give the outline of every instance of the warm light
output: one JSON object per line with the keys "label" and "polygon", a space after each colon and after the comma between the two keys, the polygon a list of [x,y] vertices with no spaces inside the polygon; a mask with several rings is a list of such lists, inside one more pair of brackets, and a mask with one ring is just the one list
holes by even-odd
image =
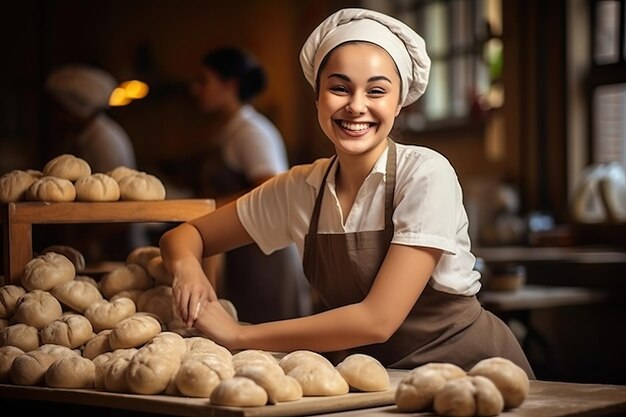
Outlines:
{"label": "warm light", "polygon": [[141,81],[135,80],[132,80],[121,83],[120,87],[122,87],[125,91],[126,96],[131,99],[139,99],[143,98],[148,94],[149,88],[147,84]]}
{"label": "warm light", "polygon": [[133,100],[127,97],[125,89],[120,87],[114,89],[109,98],[109,106],[124,106],[128,104]]}

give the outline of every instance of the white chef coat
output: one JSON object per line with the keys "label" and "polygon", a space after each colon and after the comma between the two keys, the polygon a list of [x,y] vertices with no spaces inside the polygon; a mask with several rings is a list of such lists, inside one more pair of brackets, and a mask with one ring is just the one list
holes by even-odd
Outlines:
{"label": "white chef coat", "polygon": [[[435,289],[453,294],[470,295],[476,294],[480,288],[480,273],[474,270],[475,258],[471,251],[467,216],[463,203],[462,190],[453,167],[443,155],[427,147],[397,144],[397,168],[393,218],[394,232],[392,243],[413,246],[431,247],[443,250],[443,254],[433,273],[430,283]],[[263,251],[268,253],[294,242],[302,256],[304,248],[304,238],[308,230],[310,218],[321,181],[330,161],[327,157],[309,164],[296,166],[238,199],[237,211],[243,226]],[[345,221],[335,190],[335,176],[337,164],[332,167],[326,185],[326,196],[323,200],[318,228],[318,233],[344,233],[384,229],[384,215],[385,174],[387,154],[385,150],[364,182]]]}

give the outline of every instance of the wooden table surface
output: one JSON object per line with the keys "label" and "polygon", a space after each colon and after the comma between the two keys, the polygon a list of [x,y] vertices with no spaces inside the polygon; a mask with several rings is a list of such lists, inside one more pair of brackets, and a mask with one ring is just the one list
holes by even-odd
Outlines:
{"label": "wooden table surface", "polygon": [[[111,412],[104,415],[113,415],[115,411],[132,415],[139,413],[157,413],[161,415],[230,417],[235,416],[289,416],[322,415],[327,417],[382,416],[399,416],[434,415],[430,413],[399,413],[394,403],[394,388],[407,371],[389,370],[393,388],[387,392],[371,393],[350,393],[346,395],[330,397],[306,397],[300,400],[261,407],[238,408],[211,406],[207,399],[198,399],[160,395],[143,395],[121,394],[90,390],[55,389],[40,387],[24,387],[0,384],[0,403],[15,405],[21,410],[24,405],[44,401],[51,415],[55,415],[55,406],[70,404],[97,407]],[[626,386],[570,383],[543,381],[531,381],[529,396],[519,408],[505,411],[499,415],[506,417],[580,417],[621,416],[626,415]],[[97,415],[92,408],[88,414],[78,409],[77,415]],[[68,417],[73,414],[63,412],[64,416]]]}

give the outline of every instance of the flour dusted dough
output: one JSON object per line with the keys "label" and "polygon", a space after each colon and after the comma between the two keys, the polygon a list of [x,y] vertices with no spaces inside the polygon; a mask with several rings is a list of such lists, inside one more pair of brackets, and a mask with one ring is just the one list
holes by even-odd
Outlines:
{"label": "flour dusted dough", "polygon": [[302,388],[303,396],[331,396],[347,394],[349,391],[349,385],[339,372],[333,367],[321,366],[317,361],[305,361],[291,370],[287,374],[297,380]]}
{"label": "flour dusted dough", "polygon": [[14,170],[5,174],[0,177],[0,202],[5,203],[21,201],[26,199],[26,193],[28,189],[35,181],[41,177],[41,172],[38,176],[31,171],[19,170]]}
{"label": "flour dusted dough", "polygon": [[390,382],[389,375],[384,367],[378,360],[371,356],[363,354],[352,354],[347,357],[335,367],[352,388],[361,391],[384,391],[390,389]]}
{"label": "flour dusted dough", "polygon": [[77,348],[83,345],[92,337],[93,329],[90,321],[84,316],[77,314],[67,314],[45,326],[41,331],[41,339],[43,344],[54,344],[68,347],[72,349]]}
{"label": "flour dusted dough", "polygon": [[128,175],[121,178],[118,182],[120,189],[120,200],[141,201],[153,201],[164,200],[166,196],[166,190],[164,185],[160,179],[153,175],[143,172],[140,172]]}
{"label": "flour dusted dough", "polygon": [[123,391],[128,391],[128,387],[123,373],[123,379],[120,379],[120,371],[125,371],[125,367],[121,365],[127,365],[128,362],[136,352],[137,348],[132,348],[128,349],[119,349],[113,352],[109,352],[103,353],[95,357],[92,361],[96,367],[95,374],[94,387],[97,389],[106,389],[106,379],[108,372],[108,367],[115,362],[116,359],[121,358],[126,359],[126,363],[118,364],[109,377],[110,381],[109,382],[111,387],[119,388]]}
{"label": "flour dusted dough", "polygon": [[322,355],[316,352],[307,350],[296,350],[288,353],[280,359],[279,364],[286,374],[290,373],[292,369],[301,364],[312,361],[320,366],[335,369],[332,363]]}
{"label": "flour dusted dough", "polygon": [[125,176],[130,174],[134,174],[140,172],[135,169],[129,167],[123,166],[119,166],[109,171],[106,174],[118,181]]}
{"label": "flour dusted dough", "polygon": [[228,349],[205,337],[199,336],[192,336],[184,339],[187,347],[187,352],[202,353],[210,353],[215,355],[220,358],[221,361],[228,364],[233,364],[234,357]]}
{"label": "flour dusted dough", "polygon": [[75,279],[56,286],[51,290],[51,294],[57,298],[60,302],[74,311],[82,313],[91,305],[96,302],[103,300],[103,296],[97,287],[87,281],[79,280]]}
{"label": "flour dusted dough", "polygon": [[75,200],[76,192],[74,185],[70,180],[51,176],[45,176],[32,183],[26,192],[26,199],[32,201],[59,202],[71,202]]}
{"label": "flour dusted dough", "polygon": [[74,264],[64,255],[54,252],[47,252],[32,259],[26,264],[23,275],[21,279],[21,284],[27,291],[38,290],[49,291],[56,286],[74,279],[76,274]]}
{"label": "flour dusted dough", "polygon": [[25,352],[31,351],[37,349],[40,345],[38,329],[29,325],[22,323],[17,323],[0,329],[0,346],[13,346],[18,348]]}
{"label": "flour dusted dough", "polygon": [[395,397],[395,402],[399,410],[403,412],[415,412],[424,411],[431,408],[437,392],[442,389],[446,382],[453,379],[463,378],[467,375],[464,370],[456,365],[449,363],[429,363],[415,368],[401,380],[396,390]]}
{"label": "flour dusted dough", "polygon": [[85,345],[83,351],[83,357],[90,359],[93,359],[104,353],[112,351],[109,341],[109,336],[113,329],[106,329],[101,331],[96,335],[89,340]]}
{"label": "flour dusted dough", "polygon": [[145,269],[136,264],[125,264],[127,265],[117,267],[103,276],[100,282],[100,289],[104,296],[109,299],[119,292],[126,290],[147,290],[153,286],[153,281],[148,275]]}
{"label": "flour dusted dough", "polygon": [[300,384],[294,377],[285,375],[282,369],[278,364],[265,361],[256,361],[244,362],[237,371],[236,376],[248,378],[252,380],[267,392],[269,404],[275,404],[279,402],[294,401],[303,397],[303,390]]}
{"label": "flour dusted dough", "polygon": [[44,254],[50,252],[55,252],[64,256],[68,258],[74,265],[76,273],[84,271],[86,263],[85,260],[84,255],[79,251],[73,247],[66,245],[53,245],[45,248],[40,254]]}
{"label": "flour dusted dough", "polygon": [[447,381],[443,388],[436,393],[434,400],[434,409],[436,413],[442,416],[467,417],[477,416],[478,417],[489,417],[498,415],[504,408],[504,402],[501,394],[492,381],[487,378],[480,376],[467,376],[465,377]]}
{"label": "flour dusted dough", "polygon": [[216,354],[199,352],[197,353],[189,353],[183,356],[180,367],[175,376],[175,384],[180,393],[187,396],[194,397],[209,398],[212,392],[219,383],[223,380],[234,376],[234,371],[232,367],[229,363],[224,363]]}
{"label": "flour dusted dough", "polygon": [[126,262],[130,264],[137,264],[141,266],[147,270],[147,264],[153,257],[160,256],[160,248],[156,246],[141,246],[134,249],[127,255]]}
{"label": "flour dusted dough", "polygon": [[84,315],[91,323],[95,332],[100,332],[101,330],[114,328],[116,324],[136,313],[136,308],[135,304],[130,298],[121,297],[110,302],[104,299],[96,302],[91,305],[85,310]]}
{"label": "flour dusted dough", "polygon": [[160,255],[151,258],[146,265],[146,269],[149,275],[159,284],[164,285],[171,286],[173,282],[173,276],[166,268],[162,258]]}
{"label": "flour dusted dough", "polygon": [[45,382],[45,374],[48,368],[56,359],[64,357],[74,356],[78,355],[67,347],[52,345],[43,345],[33,351],[27,352],[15,358],[11,366],[10,375],[11,373],[11,380],[14,384],[21,385],[43,385]]}
{"label": "flour dusted dough", "polygon": [[48,368],[45,374],[45,382],[48,387],[59,388],[75,388],[80,389],[89,388],[93,388],[95,377],[95,365],[91,360],[77,355],[73,357],[68,357],[56,359]]}
{"label": "flour dusted dough", "polygon": [[65,179],[74,182],[80,178],[91,174],[91,168],[85,159],[83,159],[71,154],[62,154],[48,161],[43,169],[43,174],[46,176],[51,176]]}
{"label": "flour dusted dough", "polygon": [[474,376],[483,376],[489,379],[494,383],[501,393],[504,399],[505,408],[512,408],[520,406],[527,396],[529,391],[529,378],[525,371],[520,367],[508,359],[500,357],[492,357],[480,361],[469,370],[468,374]]}
{"label": "flour dusted dough", "polygon": [[5,285],[0,287],[0,318],[9,318],[14,314],[15,308],[17,301],[20,297],[26,293],[26,290],[22,287],[18,285]]}
{"label": "flour dusted dough", "polygon": [[210,398],[210,402],[216,405],[245,407],[254,406],[262,406],[266,404],[269,399],[265,390],[250,379],[242,377],[234,377],[221,381],[211,394]]}
{"label": "flour dusted dough", "polygon": [[157,285],[157,286],[141,292],[137,298],[136,302],[138,311],[151,313],[157,316],[164,323],[169,323],[176,317],[176,308],[171,286]]}
{"label": "flour dusted dough", "polygon": [[126,377],[129,388],[133,393],[150,395],[162,393],[165,391],[175,376],[180,366],[180,356],[173,355],[171,351],[166,350],[161,346],[156,344],[142,346],[129,362]]}
{"label": "flour dusted dough", "polygon": [[0,383],[6,383],[10,382],[10,370],[13,362],[15,358],[25,353],[24,351],[17,347],[13,346],[2,346],[0,349]]}
{"label": "flour dusted dough", "polygon": [[28,292],[18,299],[15,307],[14,320],[19,323],[23,323],[36,328],[40,330],[48,324],[61,317],[62,313],[62,308],[58,300],[49,292],[36,289]]}
{"label": "flour dusted dough", "polygon": [[148,315],[140,315],[136,314],[127,318],[116,324],[109,336],[109,344],[113,350],[120,349],[124,349],[142,346],[143,345],[161,332],[161,325],[159,321]]}
{"label": "flour dusted dough", "polygon": [[110,176],[102,173],[96,173],[91,175],[82,177],[76,180],[74,184],[76,192],[76,201],[97,202],[116,201],[120,199],[120,191],[119,186],[116,180]]}

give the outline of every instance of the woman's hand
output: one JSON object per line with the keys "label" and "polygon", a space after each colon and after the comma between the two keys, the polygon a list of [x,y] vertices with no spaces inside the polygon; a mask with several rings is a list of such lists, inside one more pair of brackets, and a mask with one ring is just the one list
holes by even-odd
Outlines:
{"label": "woman's hand", "polygon": [[241,327],[225,309],[220,302],[216,300],[207,302],[202,305],[198,316],[193,325],[210,339],[219,344],[231,350],[239,348],[238,343]]}
{"label": "woman's hand", "polygon": [[172,286],[173,294],[180,317],[187,326],[191,327],[199,315],[202,305],[209,301],[218,301],[215,290],[206,276],[199,262],[192,260],[174,274],[174,278]]}

